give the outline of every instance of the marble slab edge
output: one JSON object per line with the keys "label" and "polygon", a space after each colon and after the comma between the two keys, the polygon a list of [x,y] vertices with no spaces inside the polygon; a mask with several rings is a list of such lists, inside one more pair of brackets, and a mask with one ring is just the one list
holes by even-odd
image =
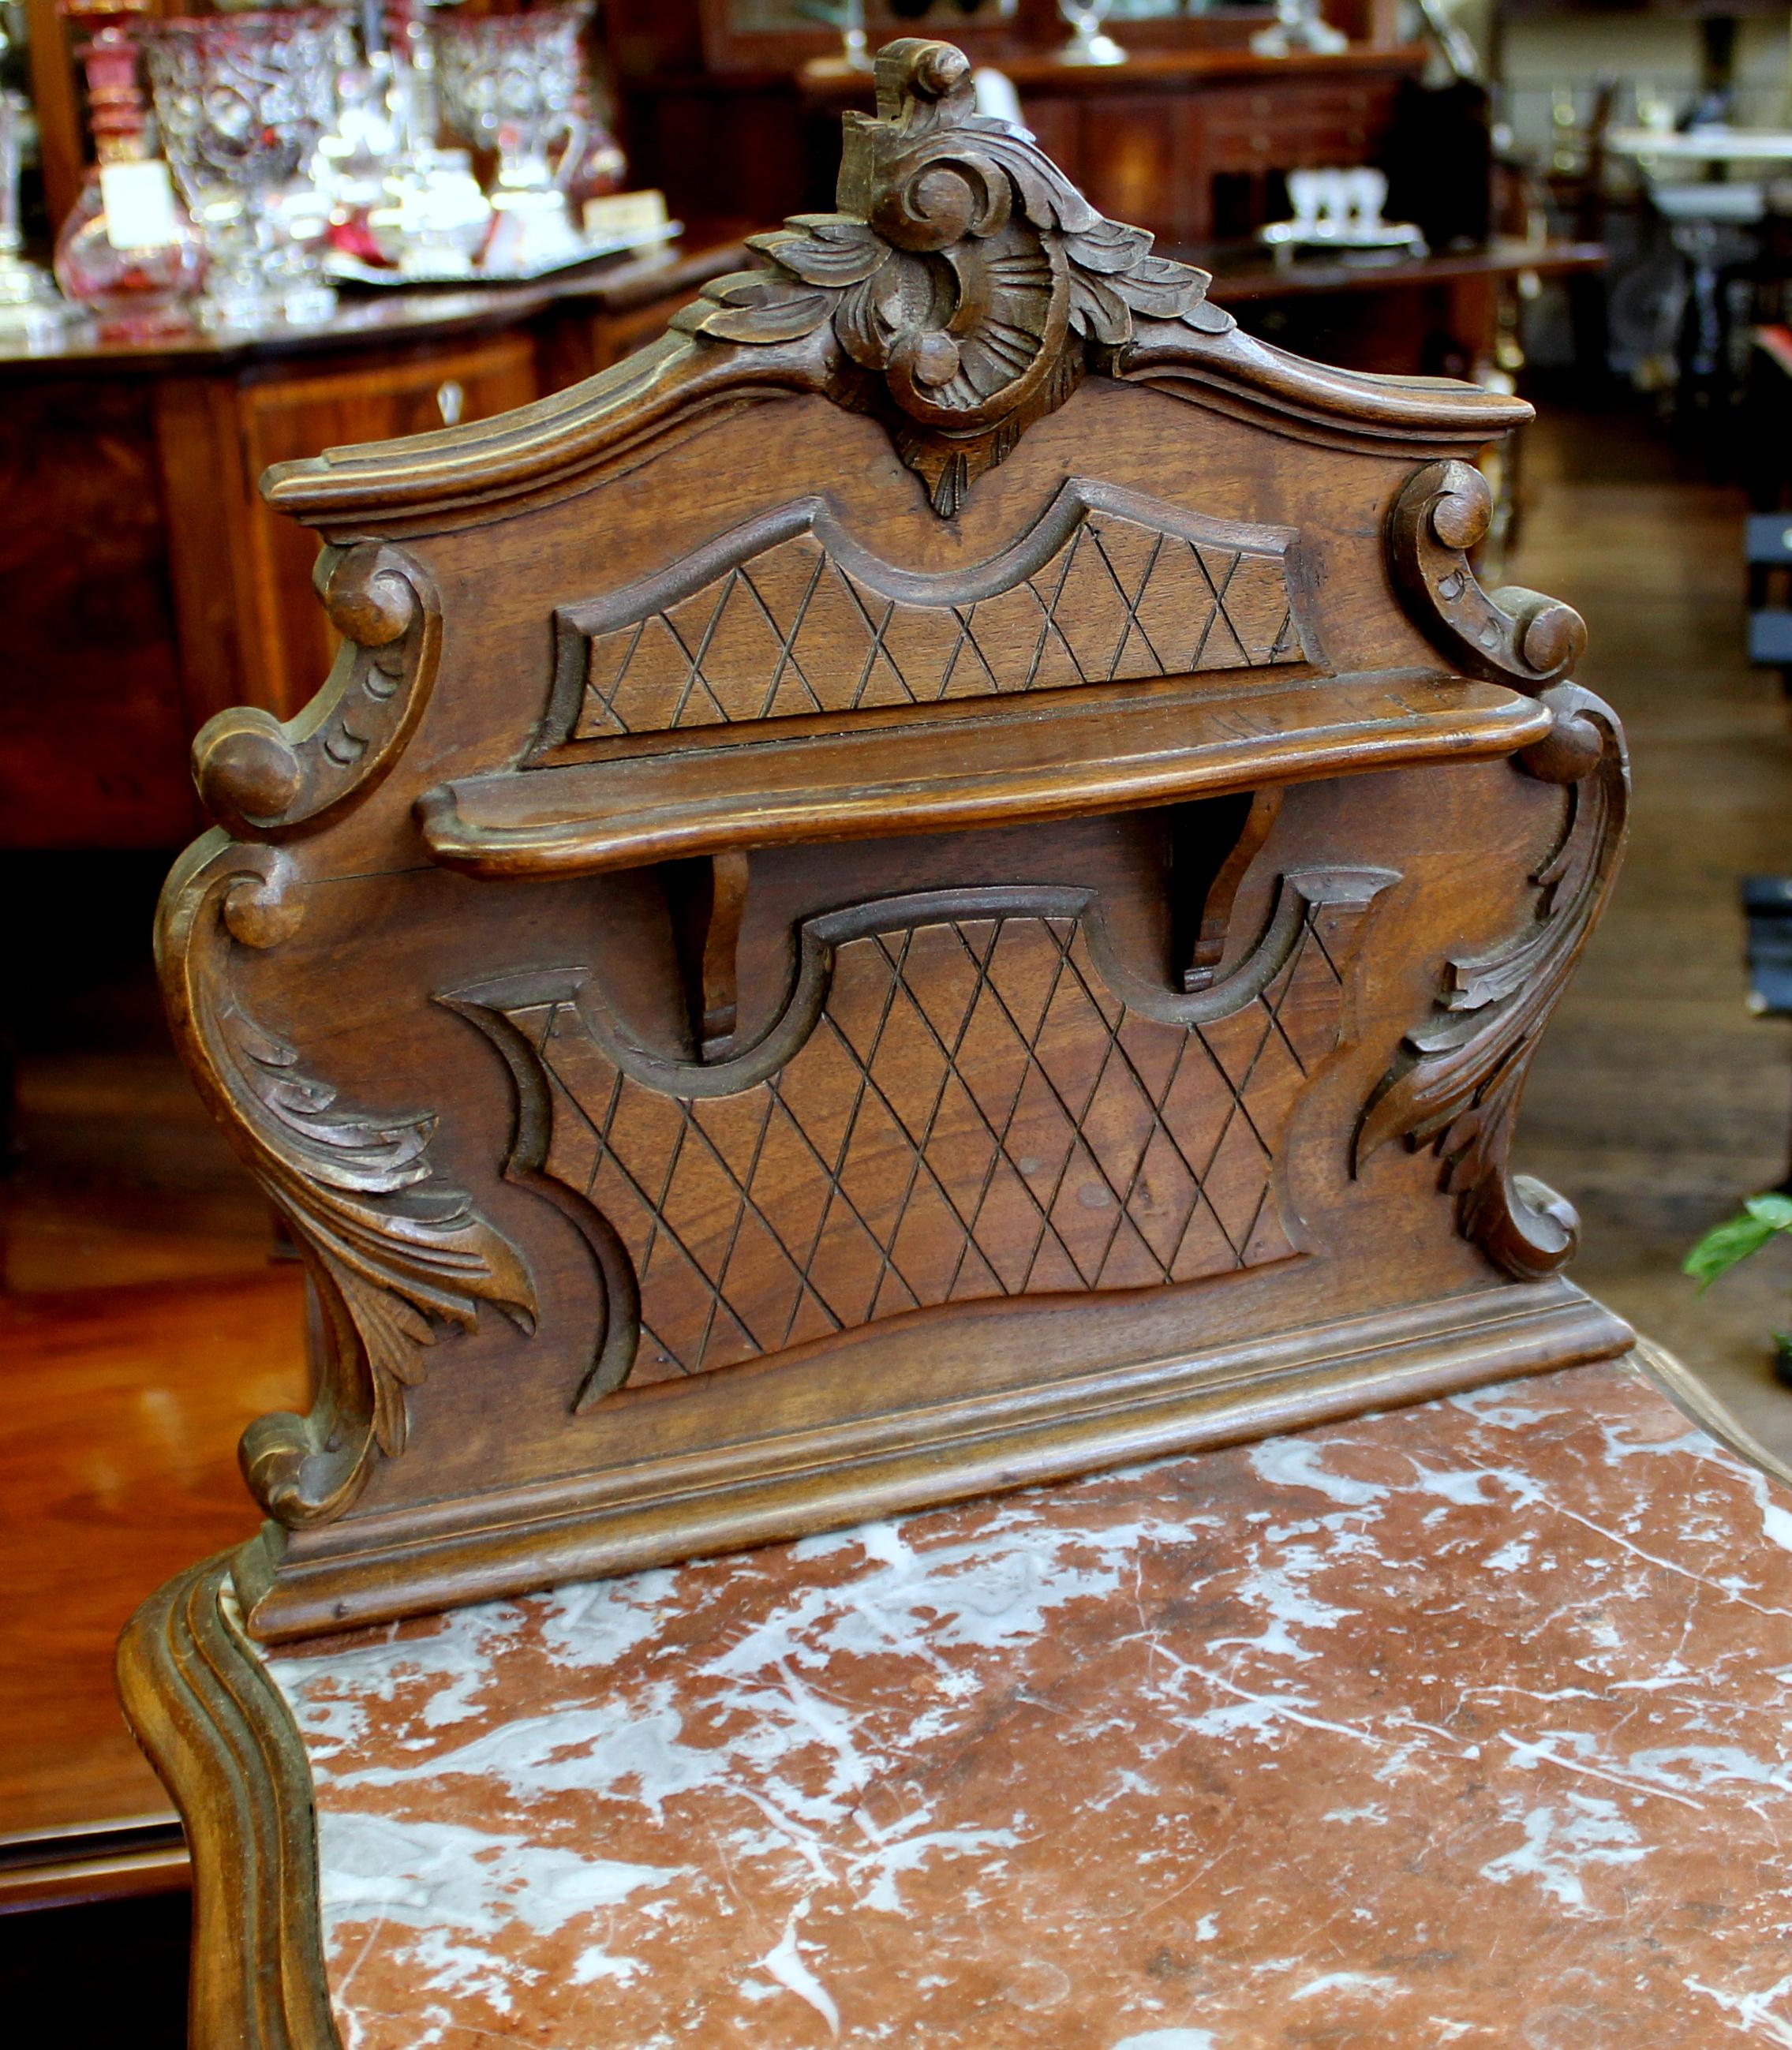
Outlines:
{"label": "marble slab edge", "polygon": [[890,1418],[853,1421],[495,1495],[351,1518],[308,1538],[303,1559],[284,1553],[283,1536],[271,1526],[234,1555],[233,1578],[250,1633],[261,1643],[281,1643],[792,1538],[866,1520],[1158,1457],[1265,1436],[1623,1354],[1636,1343],[1630,1327],[1573,1284],[1559,1279],[1482,1291],[1163,1361],[1126,1363],[1023,1390],[986,1393]]}

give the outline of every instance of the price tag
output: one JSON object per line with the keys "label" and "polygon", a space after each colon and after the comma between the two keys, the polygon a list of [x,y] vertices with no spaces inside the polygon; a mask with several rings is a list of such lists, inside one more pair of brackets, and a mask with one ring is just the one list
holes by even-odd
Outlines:
{"label": "price tag", "polygon": [[108,239],[114,248],[124,251],[166,246],[178,239],[179,218],[168,165],[160,159],[117,162],[100,166],[99,173]]}
{"label": "price tag", "polygon": [[582,212],[586,236],[594,238],[637,235],[649,236],[667,225],[668,214],[664,193],[656,189],[596,197],[586,201]]}

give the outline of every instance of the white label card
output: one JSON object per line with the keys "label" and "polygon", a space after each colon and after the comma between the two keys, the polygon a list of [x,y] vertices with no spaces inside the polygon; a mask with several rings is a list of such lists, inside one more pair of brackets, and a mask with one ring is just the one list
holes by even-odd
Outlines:
{"label": "white label card", "polygon": [[108,239],[114,248],[124,251],[165,246],[177,239],[180,220],[169,168],[162,159],[116,162],[99,166],[99,173]]}
{"label": "white label card", "polygon": [[650,233],[665,226],[668,216],[664,193],[656,189],[596,197],[586,201],[582,212],[585,234],[592,237]]}

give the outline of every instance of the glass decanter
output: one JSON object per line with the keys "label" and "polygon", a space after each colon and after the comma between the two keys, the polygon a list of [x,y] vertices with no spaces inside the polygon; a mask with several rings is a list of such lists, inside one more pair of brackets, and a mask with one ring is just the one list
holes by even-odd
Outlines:
{"label": "glass decanter", "polygon": [[204,279],[207,257],[202,240],[173,193],[167,165],[154,155],[147,140],[148,120],[138,81],[137,46],[115,1],[105,9],[68,7],[70,18],[95,23],[92,37],[80,53],[86,80],[96,161],[58,236],[53,259],[56,279],[67,298],[92,313],[103,341],[142,344],[190,333],[193,306]]}

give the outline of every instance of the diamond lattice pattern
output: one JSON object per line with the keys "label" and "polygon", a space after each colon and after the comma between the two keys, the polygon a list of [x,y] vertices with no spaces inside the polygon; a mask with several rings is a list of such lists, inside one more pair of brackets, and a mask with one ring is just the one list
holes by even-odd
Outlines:
{"label": "diamond lattice pattern", "polygon": [[575,738],[635,734],[775,717],[968,698],[1300,661],[1281,556],[1190,541],[1108,513],[1090,513],[1048,563],[1027,580],[974,603],[924,605],[886,598],[836,561],[811,534],[797,535],[758,553],[662,612],[590,637],[585,695]]}
{"label": "diamond lattice pattern", "polygon": [[803,1048],[768,1080],[727,1097],[680,1099],[649,1088],[618,1070],[569,1002],[517,1013],[551,1076],[555,1108],[547,1171],[590,1196],[618,1232],[639,1278],[642,1331],[635,1382],[715,1369],[925,1305],[1028,1294],[1146,1288],[1269,1262],[1290,1252],[1272,1191],[1272,1162],[1283,1122],[1312,1064],[1335,1043],[1340,983],[1325,933],[1309,915],[1289,961],[1260,996],[1198,1030],[1146,1018],[1116,1000],[1093,967],[1076,922],[1030,916],[933,924],[843,944],[823,1015]]}

